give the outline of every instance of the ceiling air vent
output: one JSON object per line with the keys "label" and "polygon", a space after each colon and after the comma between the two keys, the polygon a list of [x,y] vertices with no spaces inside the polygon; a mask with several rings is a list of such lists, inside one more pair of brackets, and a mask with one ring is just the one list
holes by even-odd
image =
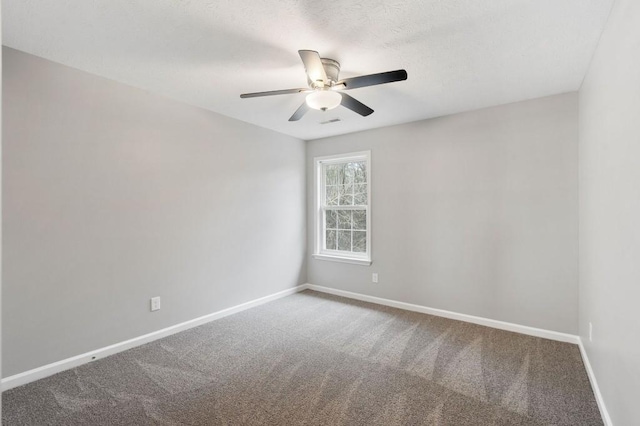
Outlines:
{"label": "ceiling air vent", "polygon": [[342,120],[339,118],[335,118],[325,121],[318,123],[321,124],[328,124],[338,122]]}

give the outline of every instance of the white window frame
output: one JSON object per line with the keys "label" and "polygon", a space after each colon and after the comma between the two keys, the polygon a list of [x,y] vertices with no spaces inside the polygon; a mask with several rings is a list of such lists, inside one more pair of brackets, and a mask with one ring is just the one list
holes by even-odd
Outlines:
{"label": "white window frame", "polygon": [[[314,158],[314,188],[315,192],[314,203],[314,216],[315,232],[314,251],[313,256],[315,259],[349,263],[361,265],[371,265],[372,261],[371,239],[371,151],[362,151],[360,152],[348,153]],[[328,250],[324,248],[325,238],[325,213],[327,208],[336,209],[355,210],[357,206],[325,206],[325,199],[326,195],[325,186],[325,178],[322,165],[364,160],[366,164],[367,190],[366,223],[366,253],[356,253],[333,250]]]}

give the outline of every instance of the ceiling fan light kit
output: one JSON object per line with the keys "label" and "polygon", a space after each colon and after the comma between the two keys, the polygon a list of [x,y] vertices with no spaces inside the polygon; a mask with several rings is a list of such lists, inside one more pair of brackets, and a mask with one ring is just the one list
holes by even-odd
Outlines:
{"label": "ceiling fan light kit", "polygon": [[323,111],[331,110],[341,105],[363,116],[367,116],[375,111],[342,91],[405,80],[407,79],[407,73],[404,69],[399,70],[367,75],[339,80],[340,63],[332,59],[319,57],[318,52],[310,50],[299,50],[298,52],[305,68],[309,88],[300,88],[241,94],[240,98],[248,98],[286,94],[309,93],[306,97],[305,101],[294,113],[288,121],[299,121],[310,108]]}
{"label": "ceiling fan light kit", "polygon": [[305,101],[307,105],[311,108],[318,110],[325,111],[333,109],[337,107],[341,104],[342,98],[338,92],[324,89],[315,91],[307,95]]}

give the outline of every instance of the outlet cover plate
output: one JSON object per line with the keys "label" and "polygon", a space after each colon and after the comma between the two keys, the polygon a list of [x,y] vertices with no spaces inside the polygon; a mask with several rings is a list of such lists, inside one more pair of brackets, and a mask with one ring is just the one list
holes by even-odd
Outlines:
{"label": "outlet cover plate", "polygon": [[155,297],[151,298],[151,311],[156,311],[160,309],[161,305],[160,301],[160,297]]}

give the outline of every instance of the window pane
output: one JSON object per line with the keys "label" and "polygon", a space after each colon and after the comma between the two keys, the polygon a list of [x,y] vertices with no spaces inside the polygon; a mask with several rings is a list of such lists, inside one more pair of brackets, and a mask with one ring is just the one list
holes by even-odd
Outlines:
{"label": "window pane", "polygon": [[354,182],[357,183],[366,183],[366,162],[362,161],[363,162],[352,163],[355,165]]}
{"label": "window pane", "polygon": [[364,210],[356,210],[352,212],[352,219],[353,229],[367,230],[366,229],[366,211]]}
{"label": "window pane", "polygon": [[333,164],[324,166],[325,180],[325,185],[337,185],[339,182],[339,178],[342,171],[342,165],[338,164]]}
{"label": "window pane", "polygon": [[339,210],[337,211],[338,221],[338,229],[351,230],[352,226],[351,211],[347,210]]}
{"label": "window pane", "polygon": [[353,183],[354,179],[355,172],[354,168],[353,163],[344,163],[340,166],[342,166],[342,179],[341,184],[350,185]]}
{"label": "window pane", "polygon": [[353,185],[339,185],[338,187],[339,205],[353,205]]}
{"label": "window pane", "polygon": [[338,236],[338,250],[347,251],[351,251],[351,231],[349,231],[339,230],[338,232],[337,230]]}
{"label": "window pane", "polygon": [[367,200],[368,196],[367,191],[367,185],[365,184],[356,184],[354,190],[355,194],[354,197],[354,204],[357,205],[366,205],[368,204]]}
{"label": "window pane", "polygon": [[326,233],[326,249],[331,250],[335,250],[336,248],[336,232],[338,231],[332,230],[327,230]]}
{"label": "window pane", "polygon": [[339,199],[338,186],[327,186],[326,189],[326,205],[338,205]]}
{"label": "window pane", "polygon": [[345,174],[345,164],[341,164],[337,165],[338,169],[338,184],[345,184],[349,183],[348,180],[347,176]]}
{"label": "window pane", "polygon": [[325,228],[328,229],[337,229],[337,211],[333,210],[326,210],[326,221]]}
{"label": "window pane", "polygon": [[353,252],[366,252],[366,231],[353,231]]}
{"label": "window pane", "polygon": [[354,199],[352,194],[344,194],[340,196],[339,205],[349,205],[347,206],[353,205],[353,201]]}

